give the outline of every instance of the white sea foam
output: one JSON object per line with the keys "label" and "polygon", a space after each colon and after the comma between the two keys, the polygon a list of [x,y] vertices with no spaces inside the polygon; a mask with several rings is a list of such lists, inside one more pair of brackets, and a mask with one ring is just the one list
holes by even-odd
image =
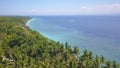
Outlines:
{"label": "white sea foam", "polygon": [[26,26],[29,26],[30,23],[36,19],[34,18],[33,18],[29,20],[28,21],[26,24]]}

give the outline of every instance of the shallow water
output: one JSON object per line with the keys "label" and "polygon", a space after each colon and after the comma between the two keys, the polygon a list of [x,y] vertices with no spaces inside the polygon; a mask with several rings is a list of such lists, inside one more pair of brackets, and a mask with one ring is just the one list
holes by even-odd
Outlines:
{"label": "shallow water", "polygon": [[29,27],[30,25],[30,28],[39,32],[45,36],[56,41],[60,41],[62,43],[69,42],[72,46],[77,45],[81,50],[87,49],[97,54],[106,56],[108,58],[120,62],[120,44],[120,16],[34,16],[34,20],[30,21],[28,24]]}

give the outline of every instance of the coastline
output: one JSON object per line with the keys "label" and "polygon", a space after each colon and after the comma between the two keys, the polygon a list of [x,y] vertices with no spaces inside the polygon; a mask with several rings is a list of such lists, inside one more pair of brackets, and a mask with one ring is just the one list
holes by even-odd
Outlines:
{"label": "coastline", "polygon": [[[81,67],[85,67],[85,65],[89,68],[96,68],[96,63],[98,63],[99,63],[97,67],[107,67],[108,64],[105,63],[108,63],[112,65],[110,66],[115,65],[120,65],[115,61],[114,60],[114,64],[112,60],[107,60],[106,58],[104,59],[104,56],[101,56],[92,54],[93,52],[87,50],[87,49],[84,51],[78,50],[80,49],[76,46],[73,48],[70,47],[72,46],[68,44],[70,43],[62,44],[60,43],[43,36],[44,35],[40,34],[36,31],[32,31],[30,27],[30,29],[25,28],[25,25],[29,25],[28,26],[35,24],[36,20],[38,20],[36,17],[35,20],[32,18],[25,18],[17,17],[19,18],[11,17],[10,18],[4,17],[6,18],[2,18],[1,17],[0,22],[3,21],[6,23],[0,23],[1,27],[0,27],[2,34],[1,32],[1,36],[3,36],[1,40],[2,40],[1,46],[1,50],[0,56],[2,60],[0,63],[1,68],[12,67],[14,66],[15,68],[18,67],[32,67],[30,66],[41,68],[46,66],[40,63],[46,63],[45,59],[46,61],[46,58],[48,62],[47,63],[48,66],[45,67],[49,67],[56,67],[67,68],[68,66],[71,67],[71,66],[74,68],[80,68],[81,62],[86,64],[81,66]],[[12,26],[16,28],[5,27],[9,22],[10,24],[7,26]],[[102,58],[105,60],[102,62],[100,61],[102,61],[101,57]],[[6,37],[8,38],[4,38],[4,34]],[[56,63],[56,62],[61,62],[57,64]],[[5,51],[8,49],[10,51]],[[54,66],[51,66],[51,62],[52,64]],[[25,60],[25,62],[23,61],[20,60]],[[100,60],[98,61],[96,62],[96,60]],[[46,22],[45,24],[47,25]],[[6,41],[7,39],[7,43]],[[97,54],[99,54],[98,52]],[[54,62],[53,60],[54,58]],[[90,67],[89,65],[90,63]],[[21,22],[22,21],[24,22]],[[30,23],[32,24],[29,24]],[[36,28],[36,25],[35,26]],[[19,27],[16,27],[17,26]],[[9,30],[6,30],[7,29]],[[7,31],[4,31],[5,30]],[[16,53],[13,53],[14,52]],[[6,55],[7,54],[9,55]],[[37,59],[39,60],[36,60]],[[38,62],[39,61],[41,62]],[[75,66],[77,67],[74,67]]]}
{"label": "coastline", "polygon": [[[104,50],[106,50],[106,51],[111,49],[113,49],[112,46],[110,49],[106,47],[108,46],[102,46],[100,45],[104,45],[110,42],[108,41],[105,43],[104,44],[105,38],[103,42],[103,39],[102,38],[96,37],[95,36],[95,39],[93,35],[93,37],[91,35],[90,38],[88,34],[86,37],[85,33],[83,36],[82,34],[79,41],[79,39],[75,41],[74,39],[73,42],[73,43],[77,43],[79,44],[74,44],[70,43],[72,41],[69,41],[69,39],[65,39],[65,43],[66,41],[67,40],[67,42],[71,44],[74,45],[78,45],[79,48],[84,48],[89,50],[93,52],[97,52],[95,54],[99,53],[99,55],[103,55],[110,59],[118,61],[116,60],[120,61],[118,60],[119,56],[118,54],[114,54],[114,56],[110,56],[112,55],[110,53],[112,52],[104,52]],[[51,37],[55,37],[53,38],[60,36],[62,35],[57,34],[57,35],[49,34],[49,33],[46,35],[51,35],[53,36],[49,37],[44,34],[43,35],[41,30],[41,34],[46,37],[48,38],[56,41],[56,40],[51,38]],[[30,19],[26,22],[26,26],[31,26],[30,22],[31,23],[34,19],[35,21],[35,17],[34,17]],[[74,36],[68,35],[66,36],[64,32],[64,34],[65,36],[64,35],[62,41],[64,41],[64,37],[65,37],[70,36],[70,38],[74,37],[78,37],[76,36],[81,34],[78,34],[74,33]],[[107,48],[103,50],[97,50],[96,45],[100,47],[102,49],[103,48]],[[94,50],[86,45],[92,45],[94,48],[95,46]],[[115,50],[115,46],[113,52],[111,53],[117,53],[117,50]],[[109,47],[113,45],[117,43],[112,43],[114,44],[110,43],[109,46]],[[91,44],[83,44],[86,43],[86,40],[88,42]],[[93,38],[94,38],[94,39],[92,41],[91,38]],[[34,29],[36,31],[40,33],[40,32]],[[81,42],[82,44],[79,46],[79,45]],[[45,25],[47,26],[46,22]],[[61,42],[58,40],[57,40],[57,41]],[[68,33],[71,34],[73,33]],[[95,42],[93,43],[90,42]],[[34,26],[33,24],[32,26]],[[37,27],[36,25],[35,27]],[[30,29],[32,29],[31,27]],[[55,34],[55,30],[54,33]],[[95,51],[96,50],[98,51]]]}

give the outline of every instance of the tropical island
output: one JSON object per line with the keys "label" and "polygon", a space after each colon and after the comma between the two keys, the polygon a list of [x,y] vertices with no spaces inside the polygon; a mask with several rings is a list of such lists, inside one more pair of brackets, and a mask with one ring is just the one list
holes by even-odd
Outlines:
{"label": "tropical island", "polygon": [[65,44],[58,42],[55,41],[47,38],[48,37],[45,37],[39,33],[33,30],[31,30],[27,25],[26,27],[26,22],[32,18],[28,17],[10,16],[9,17],[1,16],[0,19],[0,67],[3,68],[119,68],[120,66],[120,64],[115,61],[111,61],[107,59],[103,56],[94,55],[91,51],[86,50],[82,51],[76,46],[73,47],[75,48],[72,48],[70,44],[66,42]]}

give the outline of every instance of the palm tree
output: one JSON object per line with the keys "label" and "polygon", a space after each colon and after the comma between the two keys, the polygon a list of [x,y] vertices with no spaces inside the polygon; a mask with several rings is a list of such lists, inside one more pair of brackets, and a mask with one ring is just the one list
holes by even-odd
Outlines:
{"label": "palm tree", "polygon": [[68,43],[66,41],[65,45],[65,49],[68,49],[69,47]]}
{"label": "palm tree", "polygon": [[111,68],[111,62],[110,61],[106,61],[107,68]]}
{"label": "palm tree", "polygon": [[95,60],[96,68],[100,68],[100,59],[97,54]]}
{"label": "palm tree", "polygon": [[118,68],[116,61],[113,61],[113,68]]}
{"label": "palm tree", "polygon": [[76,46],[75,45],[73,53],[76,55],[79,55],[80,52],[78,47]]}
{"label": "palm tree", "polygon": [[104,63],[105,59],[103,55],[101,58],[101,62]]}
{"label": "palm tree", "polygon": [[92,60],[92,52],[90,50],[89,55],[89,59]]}

